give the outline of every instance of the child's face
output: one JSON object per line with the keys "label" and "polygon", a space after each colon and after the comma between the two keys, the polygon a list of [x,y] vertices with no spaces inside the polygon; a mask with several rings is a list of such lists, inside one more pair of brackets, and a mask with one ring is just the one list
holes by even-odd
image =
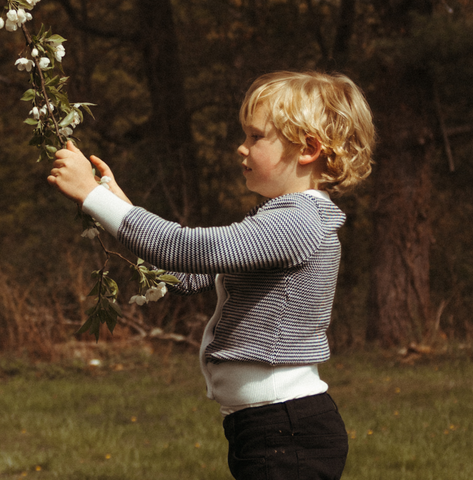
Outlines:
{"label": "child's face", "polygon": [[269,118],[267,109],[263,106],[259,106],[252,117],[250,117],[248,124],[243,127],[246,137],[245,142],[238,148],[238,152],[243,158],[242,164],[247,186],[249,190],[269,198],[272,198],[297,191],[302,191],[305,187],[301,187],[297,173],[298,164],[296,155],[288,153],[289,149],[272,123]]}

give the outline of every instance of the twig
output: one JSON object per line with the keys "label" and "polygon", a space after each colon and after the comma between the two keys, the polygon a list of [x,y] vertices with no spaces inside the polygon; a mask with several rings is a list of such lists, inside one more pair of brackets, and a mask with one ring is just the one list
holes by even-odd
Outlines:
{"label": "twig", "polygon": [[103,250],[107,256],[108,257],[111,255],[118,257],[129,264],[130,265],[135,267],[135,264],[131,261],[119,253],[117,252],[108,250],[105,246],[99,234],[99,236],[96,237],[99,241]]}

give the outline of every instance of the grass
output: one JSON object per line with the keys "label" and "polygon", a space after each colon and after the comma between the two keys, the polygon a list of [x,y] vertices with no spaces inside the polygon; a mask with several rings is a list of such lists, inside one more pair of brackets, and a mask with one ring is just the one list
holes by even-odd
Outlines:
{"label": "grass", "polygon": [[[16,360],[0,360],[0,479],[132,480],[136,479],[231,480],[226,464],[226,446],[217,405],[205,398],[205,389],[195,354],[179,353],[165,361],[156,356],[146,358],[105,359],[100,367],[93,369],[82,363],[33,365]],[[473,390],[473,363],[467,355],[456,354],[452,357],[435,357],[410,365],[401,363],[394,357],[373,352],[337,356],[321,368],[322,378],[330,383],[330,392],[339,405],[350,436],[350,452],[343,480],[470,480],[473,469],[473,406],[471,401]]]}
{"label": "grass", "polygon": [[3,380],[0,386],[0,479],[18,479],[22,478],[83,480],[178,479],[229,479],[225,462],[226,447],[217,405],[205,399],[205,386],[199,374],[195,355],[183,354],[165,366],[157,359],[150,359],[149,364],[131,368],[121,364],[110,364],[98,369],[67,369],[42,367],[29,372],[17,368],[15,375]]}
{"label": "grass", "polygon": [[470,358],[457,353],[452,357],[439,357],[421,360],[413,365],[401,363],[395,359],[374,353],[370,355],[338,358],[322,368],[322,377],[332,379],[330,391],[337,401],[348,431],[350,440],[350,451],[343,480],[471,480],[473,468],[473,406],[472,402],[473,386],[473,364]]}

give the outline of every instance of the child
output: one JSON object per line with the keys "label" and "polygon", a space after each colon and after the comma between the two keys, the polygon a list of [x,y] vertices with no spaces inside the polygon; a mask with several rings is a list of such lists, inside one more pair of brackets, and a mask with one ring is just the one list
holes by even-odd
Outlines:
{"label": "child", "polygon": [[109,190],[98,185],[91,172],[90,162],[71,143],[58,153],[48,181],[77,203],[133,252],[150,263],[173,272],[182,282],[172,291],[188,295],[216,287],[218,298],[216,310],[204,332],[200,357],[209,397],[220,403],[229,447],[228,461],[232,475],[238,480],[339,479],[342,473],[348,450],[347,433],[336,406],[327,392],[328,385],[319,378],[317,365],[330,357],[326,333],[330,320],[340,257],[340,247],[337,233],[346,217],[330,199],[329,194],[340,195],[369,176],[374,133],[370,109],[358,88],[346,76],[309,73],[277,72],[265,75],[256,80],[247,93],[240,111],[240,119],[247,138],[239,148],[247,188],[270,199],[249,213],[243,221],[225,227],[185,228],[132,205],[116,183],[108,166],[95,156],[90,159],[102,175],[110,177]]}

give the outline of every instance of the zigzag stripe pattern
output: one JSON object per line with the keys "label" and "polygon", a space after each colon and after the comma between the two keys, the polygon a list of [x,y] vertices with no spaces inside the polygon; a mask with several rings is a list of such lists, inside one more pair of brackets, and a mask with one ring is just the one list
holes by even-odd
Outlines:
{"label": "zigzag stripe pattern", "polygon": [[273,365],[318,363],[327,360],[330,355],[326,332],[330,320],[340,259],[340,245],[337,232],[345,220],[345,216],[332,202],[302,193],[294,193],[270,200],[252,210],[242,222],[223,227],[189,228],[167,221],[140,208],[135,208],[128,213],[120,227],[118,237],[135,254],[152,264],[173,272],[182,280],[182,284],[172,289],[175,293],[188,295],[213,288],[216,274],[224,274],[224,284],[227,295],[221,318],[215,329],[215,337],[206,350],[207,359],[212,362],[227,361],[257,361]]}

